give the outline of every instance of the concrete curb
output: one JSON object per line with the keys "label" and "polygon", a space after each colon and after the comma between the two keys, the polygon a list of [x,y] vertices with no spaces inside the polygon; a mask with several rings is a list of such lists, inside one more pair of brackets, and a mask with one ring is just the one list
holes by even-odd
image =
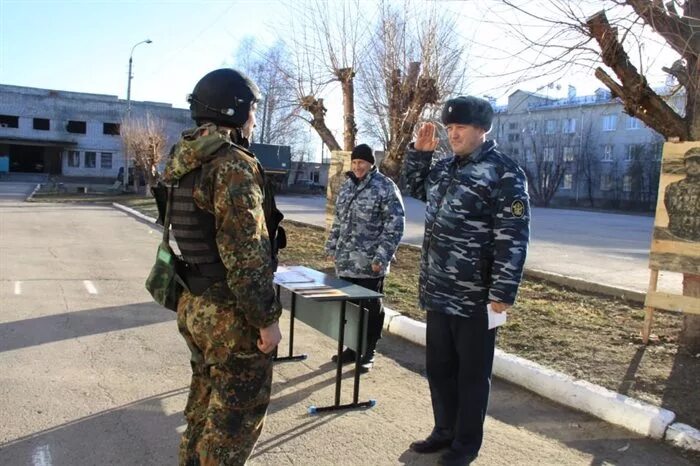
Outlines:
{"label": "concrete curb", "polygon": [[641,292],[631,289],[606,285],[599,283],[586,281],[581,279],[555,273],[545,271],[525,268],[524,275],[527,277],[541,280],[579,290],[616,297],[628,301],[636,303],[644,304],[646,293]]}
{"label": "concrete curb", "polygon": [[[113,201],[112,206],[140,219],[154,224],[155,225],[156,219],[143,214],[134,209],[115,202]],[[156,225],[159,226],[161,225]]]}
{"label": "concrete curb", "polygon": [[[554,401],[595,416],[608,422],[621,426],[639,434],[658,439],[664,439],[675,446],[700,451],[700,431],[690,426],[680,423],[672,424],[676,416],[673,412],[612,391],[583,380],[579,380],[523,358],[496,349],[494,360],[494,375]],[[422,346],[426,345],[426,324],[407,317],[389,308],[385,308],[384,328],[388,333],[408,340]],[[112,203],[115,207],[148,222],[154,223],[155,219],[118,203]],[[579,283],[584,281],[577,279],[572,279]],[[536,272],[553,275],[546,272]]]}
{"label": "concrete curb", "polygon": [[28,202],[32,200],[33,198],[33,197],[40,188],[41,187],[41,183],[38,183],[30,194],[25,198],[25,202]]}
{"label": "concrete curb", "polygon": [[[639,434],[666,441],[682,448],[700,451],[700,431],[692,427],[680,423],[672,424],[677,414],[673,412],[615,392],[583,380],[579,380],[523,358],[496,349],[494,360],[494,375],[559,403],[590,414],[613,424],[621,426]],[[418,344],[425,345],[425,334],[426,324],[406,317],[395,311],[385,308],[386,315],[384,328],[390,333]]]}

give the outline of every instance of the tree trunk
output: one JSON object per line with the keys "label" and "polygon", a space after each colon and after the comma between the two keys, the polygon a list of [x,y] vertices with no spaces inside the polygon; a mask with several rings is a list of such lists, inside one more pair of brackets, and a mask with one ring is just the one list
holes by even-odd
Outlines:
{"label": "tree trunk", "polygon": [[344,151],[351,151],[355,146],[357,128],[355,123],[354,102],[354,80],[355,72],[350,68],[339,69],[337,75],[341,83],[343,99],[344,142]]}
{"label": "tree trunk", "polygon": [[329,148],[329,151],[339,151],[341,148],[331,131],[326,125],[325,118],[326,109],[323,104],[323,99],[316,99],[312,94],[303,98],[301,102],[302,108],[311,114],[312,118],[310,122],[311,126],[316,130],[324,144]]}

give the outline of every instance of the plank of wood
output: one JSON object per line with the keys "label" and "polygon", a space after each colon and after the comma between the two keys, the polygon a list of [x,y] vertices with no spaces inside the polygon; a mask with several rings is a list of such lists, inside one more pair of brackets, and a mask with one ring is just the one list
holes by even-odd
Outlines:
{"label": "plank of wood", "polygon": [[688,296],[676,295],[664,292],[648,292],[646,298],[645,305],[659,309],[663,309],[673,311],[681,311],[685,313],[696,314],[700,314],[700,298]]}

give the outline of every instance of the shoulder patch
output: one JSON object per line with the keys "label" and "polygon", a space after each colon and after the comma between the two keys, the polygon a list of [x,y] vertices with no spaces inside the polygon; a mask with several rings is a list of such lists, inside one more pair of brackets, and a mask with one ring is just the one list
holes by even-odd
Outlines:
{"label": "shoulder patch", "polygon": [[524,216],[525,212],[525,207],[524,203],[520,200],[514,200],[511,206],[511,212],[513,216],[517,218],[521,218]]}

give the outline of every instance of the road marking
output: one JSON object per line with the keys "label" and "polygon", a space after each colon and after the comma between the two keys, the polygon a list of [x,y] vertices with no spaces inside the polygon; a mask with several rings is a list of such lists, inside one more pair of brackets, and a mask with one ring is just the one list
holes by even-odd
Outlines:
{"label": "road marking", "polygon": [[52,466],[52,461],[50,449],[49,445],[44,444],[34,449],[32,456],[32,462],[33,466]]}
{"label": "road marking", "polygon": [[98,292],[96,288],[92,282],[88,280],[84,280],[83,283],[89,294],[97,294]]}
{"label": "road marking", "polygon": [[14,294],[16,295],[20,295],[22,290],[21,289],[21,281],[15,281],[14,286]]}

